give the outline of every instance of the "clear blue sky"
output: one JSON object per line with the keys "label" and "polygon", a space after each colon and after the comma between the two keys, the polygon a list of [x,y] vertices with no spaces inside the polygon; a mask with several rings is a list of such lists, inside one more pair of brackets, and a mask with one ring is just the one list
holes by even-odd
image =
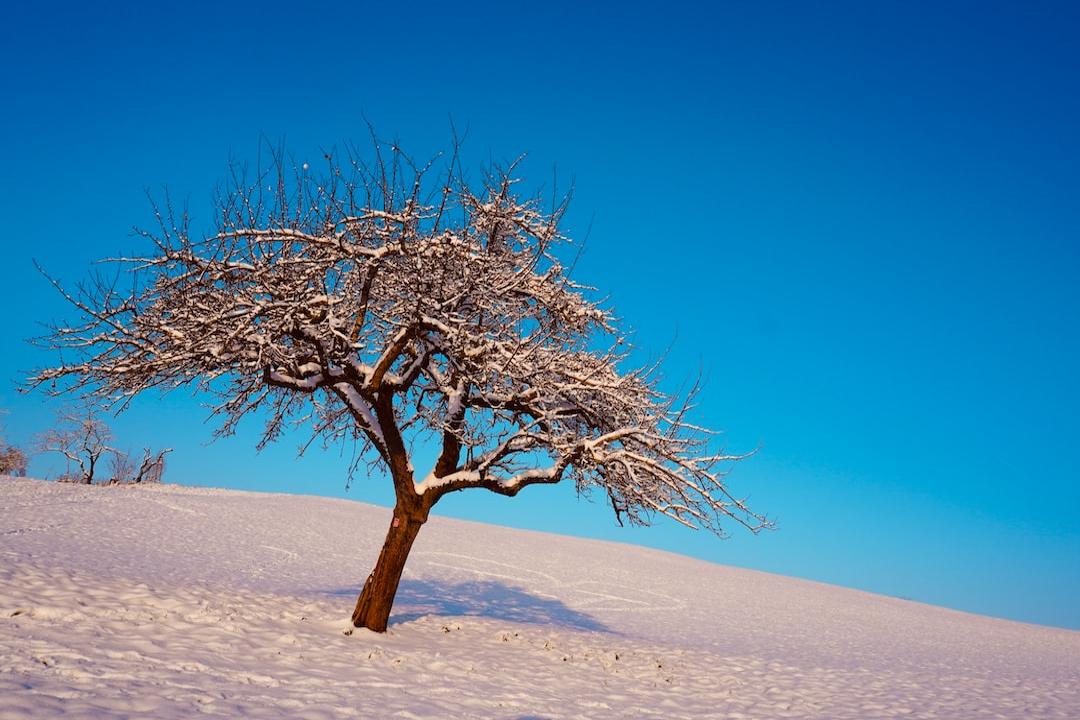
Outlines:
{"label": "clear blue sky", "polygon": [[[54,359],[24,343],[42,321],[71,315],[32,266],[32,258],[69,283],[86,276],[92,259],[139,247],[129,228],[152,221],[144,188],[187,199],[198,229],[211,227],[210,196],[231,158],[253,158],[261,137],[285,139],[297,158],[366,134],[362,115],[419,157],[447,144],[450,118],[470,131],[465,152],[470,166],[530,153],[524,172],[539,185],[555,168],[577,186],[567,231],[590,238],[576,277],[604,290],[647,352],[670,351],[670,387],[703,368],[710,378],[699,419],[726,432],[728,450],[762,449],[733,471],[732,484],[780,521],[776,533],[723,540],[664,524],[645,530],[619,530],[603,502],[576,502],[571,488],[531,488],[513,501],[476,492],[449,498],[436,510],[460,517],[646,544],[732,564],[800,576],[977,612],[1080,629],[1080,321],[1080,14],[1073,3],[733,3],[709,9],[677,3],[599,11],[584,3],[457,6],[259,3],[247,8],[173,4],[11,6],[0,28],[3,166],[0,172],[0,209],[6,295],[0,394],[9,439],[25,444],[51,421],[52,401],[13,390],[22,373]],[[123,444],[176,447],[168,479],[186,483],[342,495],[345,461],[334,451],[295,460],[295,439],[256,456],[252,433],[212,444],[197,398],[147,398],[114,423]],[[358,481],[348,496],[387,504],[384,484]],[[31,464],[38,475],[56,471],[44,456]]]}

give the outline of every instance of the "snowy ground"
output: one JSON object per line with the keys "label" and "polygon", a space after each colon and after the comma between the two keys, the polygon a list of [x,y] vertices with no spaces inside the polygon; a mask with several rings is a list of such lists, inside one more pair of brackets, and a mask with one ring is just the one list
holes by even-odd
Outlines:
{"label": "snowy ground", "polygon": [[342,500],[174,487],[96,488],[0,478],[0,718],[95,717],[468,718],[777,718],[1080,718],[1080,633],[996,620],[790,578],[719,566],[653,550],[434,518],[419,536],[399,594],[389,634],[342,634],[359,585],[373,562],[389,518],[388,510]]}

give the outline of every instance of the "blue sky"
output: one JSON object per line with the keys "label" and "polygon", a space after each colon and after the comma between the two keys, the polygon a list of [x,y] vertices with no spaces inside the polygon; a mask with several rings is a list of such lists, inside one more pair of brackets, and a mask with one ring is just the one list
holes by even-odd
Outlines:
{"label": "blue sky", "polygon": [[[476,492],[446,498],[436,513],[643,544],[733,564],[830,582],[988,614],[1080,629],[1080,464],[1078,460],[1080,316],[1080,16],[1070,3],[790,3],[626,5],[617,12],[575,4],[372,7],[346,3],[169,6],[8,8],[0,33],[3,169],[0,173],[1,228],[9,302],[0,369],[0,400],[9,440],[24,444],[50,423],[54,402],[14,392],[19,378],[53,359],[24,342],[46,321],[71,315],[32,265],[33,258],[67,283],[87,276],[91,260],[140,247],[130,228],[152,221],[144,190],[186,198],[198,228],[211,226],[210,197],[231,159],[253,159],[262,138],[284,139],[298,159],[367,135],[363,117],[421,158],[448,144],[450,120],[468,131],[465,159],[471,168],[529,153],[523,172],[539,186],[557,173],[576,187],[566,231],[589,240],[575,276],[604,290],[647,356],[668,349],[669,388],[703,369],[709,379],[699,419],[724,431],[728,450],[761,450],[733,471],[731,484],[779,521],[779,531],[755,538],[736,531],[727,542],[662,523],[649,529],[619,529],[603,503],[577,502],[571,488],[531,488],[513,501]],[[176,447],[168,479],[186,483],[343,495],[345,460],[334,450],[295,460],[295,439],[255,456],[253,430],[211,445],[198,398],[154,396],[113,422],[122,443]],[[360,479],[347,496],[388,504],[389,488]],[[39,456],[31,466],[38,475],[55,472],[55,462]]]}

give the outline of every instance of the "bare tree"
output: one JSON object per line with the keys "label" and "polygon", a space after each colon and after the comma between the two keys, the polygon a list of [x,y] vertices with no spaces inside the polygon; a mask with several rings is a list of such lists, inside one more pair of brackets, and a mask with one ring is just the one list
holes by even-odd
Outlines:
{"label": "bare tree", "polygon": [[143,452],[143,456],[138,468],[133,475],[132,482],[137,484],[142,483],[153,483],[160,482],[163,476],[165,467],[165,454],[172,452],[171,448],[164,449],[155,455],[150,448],[146,448]]}
{"label": "bare tree", "polygon": [[[205,237],[192,236],[187,216],[155,205],[159,229],[142,233],[155,247],[147,256],[115,259],[130,270],[124,289],[116,279],[62,292],[81,313],[79,322],[55,326],[43,343],[74,359],[36,374],[33,384],[69,381],[61,390],[86,390],[121,400],[151,388],[191,387],[218,396],[219,434],[230,434],[241,419],[260,410],[266,422],[261,448],[294,423],[308,426],[326,442],[356,441],[360,453],[388,473],[397,502],[382,551],[359,596],[352,624],[384,632],[407,555],[431,508],[448,493],[476,488],[512,497],[529,485],[570,480],[581,491],[602,490],[620,521],[645,524],[656,514],[721,534],[726,519],[756,531],[771,524],[728,490],[723,473],[734,456],[713,448],[711,434],[687,420],[696,389],[680,399],[661,392],[654,367],[623,370],[629,346],[611,313],[589,298],[589,289],[572,282],[556,251],[567,240],[558,229],[566,200],[544,208],[540,198],[523,198],[515,191],[514,166],[490,172],[478,189],[463,180],[456,149],[441,171],[415,164],[397,148],[375,143],[374,161],[366,165],[353,153],[344,166],[328,155],[326,173],[317,175],[306,164],[290,169],[279,152],[271,168],[249,176],[236,168],[219,201],[216,230]],[[431,468],[417,474],[409,457],[414,442],[435,442],[439,455]]]}
{"label": "bare tree", "polygon": [[100,478],[98,472],[103,458],[116,452],[111,446],[112,434],[107,425],[100,419],[98,410],[91,403],[85,403],[77,407],[65,407],[58,412],[56,426],[39,435],[37,445],[37,451],[57,453],[65,457],[68,465],[60,480],[84,484],[92,484]]}
{"label": "bare tree", "polygon": [[128,484],[132,482],[135,474],[135,462],[129,453],[119,450],[114,450],[110,457],[110,467],[111,477],[109,481],[110,484]]}
{"label": "bare tree", "polygon": [[111,475],[110,484],[134,484],[160,482],[162,476],[164,472],[164,459],[166,454],[173,450],[167,449],[161,451],[155,455],[151,449],[146,448],[138,465],[130,453],[114,449],[111,451],[110,464]]}
{"label": "bare tree", "polygon": [[[4,428],[0,425],[0,475],[19,476],[25,476],[28,464],[26,456],[20,448],[8,444],[4,436]],[[8,414],[6,410],[0,410],[0,415]]]}
{"label": "bare tree", "polygon": [[7,475],[21,477],[26,475],[28,463],[27,458],[23,451],[16,446],[0,446],[0,475]]}

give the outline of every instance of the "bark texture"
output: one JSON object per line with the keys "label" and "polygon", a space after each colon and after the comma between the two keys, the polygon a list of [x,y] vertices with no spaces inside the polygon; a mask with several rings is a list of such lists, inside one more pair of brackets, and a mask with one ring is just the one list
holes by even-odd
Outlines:
{"label": "bark texture", "polygon": [[365,582],[352,615],[352,624],[356,627],[363,627],[379,633],[386,631],[392,606],[407,558],[420,529],[426,520],[426,514],[407,513],[396,507],[393,519],[374,569]]}

